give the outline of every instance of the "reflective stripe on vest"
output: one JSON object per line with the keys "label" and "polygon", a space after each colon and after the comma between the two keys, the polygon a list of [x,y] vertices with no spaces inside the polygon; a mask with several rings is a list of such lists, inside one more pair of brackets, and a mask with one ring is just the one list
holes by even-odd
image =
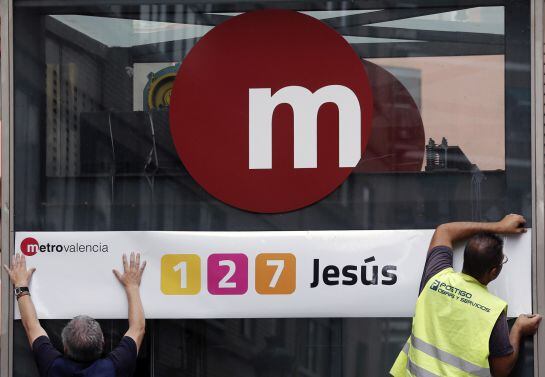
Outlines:
{"label": "reflective stripe on vest", "polygon": [[467,373],[482,377],[489,377],[491,376],[489,368],[484,368],[462,359],[454,355],[444,351],[412,335],[411,336],[411,346],[424,353],[447,364],[449,364]]}
{"label": "reflective stripe on vest", "polygon": [[[489,377],[491,376],[489,368],[483,368],[455,356],[447,352],[441,350],[411,334],[411,346],[415,349],[427,354],[443,362],[451,365],[467,373],[481,377]],[[410,358],[408,354],[409,350],[409,343],[407,342],[401,351],[408,356],[407,368],[415,377],[435,377],[437,375],[415,364]]]}
{"label": "reflective stripe on vest", "polygon": [[407,368],[408,370],[413,376],[418,377],[440,377],[433,373],[428,371],[425,369],[420,367],[412,362],[408,356],[409,348],[409,342],[407,342],[402,350],[402,352],[406,354],[408,359],[407,360]]}
{"label": "reflective stripe on vest", "polygon": [[418,377],[441,377],[425,369],[420,367],[413,363],[411,359],[409,358],[408,360],[407,367],[409,371],[413,376]]}

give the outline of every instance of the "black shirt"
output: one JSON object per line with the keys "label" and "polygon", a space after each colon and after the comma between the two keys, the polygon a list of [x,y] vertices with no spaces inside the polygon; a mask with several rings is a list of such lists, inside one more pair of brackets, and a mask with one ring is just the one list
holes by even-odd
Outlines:
{"label": "black shirt", "polygon": [[[419,293],[421,293],[427,282],[435,275],[444,269],[453,267],[453,252],[451,248],[444,246],[437,246],[428,253],[421,281]],[[489,347],[490,357],[506,356],[514,352],[509,340],[509,329],[508,327],[506,313],[502,312],[493,328],[489,341]]]}
{"label": "black shirt", "polygon": [[32,349],[39,371],[41,377],[128,377],[132,376],[135,368],[137,353],[137,349],[136,344],[132,338],[125,336],[114,350],[104,358],[88,363],[80,363],[65,357],[51,344],[50,339],[46,336],[40,336],[33,342]]}

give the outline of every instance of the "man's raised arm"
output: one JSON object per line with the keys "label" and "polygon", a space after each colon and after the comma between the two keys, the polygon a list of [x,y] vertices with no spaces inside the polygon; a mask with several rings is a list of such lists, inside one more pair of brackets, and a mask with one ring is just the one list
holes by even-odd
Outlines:
{"label": "man's raised arm", "polygon": [[[47,334],[41,326],[33,303],[29,292],[24,292],[19,294],[18,303],[21,319],[28,339],[31,346],[38,337],[43,336],[47,336]],[[31,278],[36,269],[32,268],[27,270],[25,257],[20,254],[16,254],[12,260],[10,268],[4,265],[4,268],[9,275],[12,282],[15,288],[28,288]]]}
{"label": "man's raised arm", "polygon": [[446,246],[452,248],[455,242],[468,238],[480,232],[486,232],[504,234],[517,234],[526,232],[524,225],[526,221],[523,216],[515,214],[511,214],[504,217],[501,221],[495,222],[455,222],[442,224],[436,228],[429,247],[429,251],[438,246]]}
{"label": "man's raised arm", "polygon": [[146,262],[140,263],[140,254],[131,253],[129,262],[127,256],[123,254],[123,262],[124,272],[123,274],[114,269],[113,272],[124,288],[128,299],[128,314],[129,328],[125,335],[131,338],[135,341],[138,351],[142,342],[145,332],[145,316],[139,290],[142,275],[146,266]]}

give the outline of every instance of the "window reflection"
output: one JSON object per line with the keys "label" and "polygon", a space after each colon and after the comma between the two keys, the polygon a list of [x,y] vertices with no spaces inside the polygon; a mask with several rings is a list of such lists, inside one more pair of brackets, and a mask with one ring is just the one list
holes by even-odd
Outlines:
{"label": "window reflection", "polygon": [[[37,5],[33,10],[15,5],[14,43],[15,117],[15,230],[68,231],[117,230],[231,230],[386,229],[431,228],[446,220],[492,220],[504,213],[518,212],[531,221],[529,13],[527,1],[515,0],[502,6],[484,7],[476,1],[471,7],[433,8],[425,7],[358,9],[366,7],[364,1],[349,4],[355,9],[337,9],[337,2],[284,2],[279,6],[305,12],[338,30],[360,56],[372,78],[374,94],[381,100],[373,136],[377,141],[350,179],[324,201],[294,213],[258,216],[234,209],[214,200],[191,179],[175,154],[168,127],[168,80],[158,81],[174,71],[198,40],[218,24],[239,13],[273,5],[265,1],[227,4],[204,3],[188,5],[77,6],[77,2],[65,2],[61,8]],[[151,320],[140,356],[137,376],[222,376],[291,377],[356,377],[385,375],[410,332],[410,319],[374,318]],[[20,323],[15,321],[14,366],[15,376],[37,376]],[[118,343],[126,327],[126,321],[102,320],[108,346]],[[517,375],[532,376],[533,355],[530,342],[526,347]],[[43,324],[59,348],[63,320],[46,320]]]}

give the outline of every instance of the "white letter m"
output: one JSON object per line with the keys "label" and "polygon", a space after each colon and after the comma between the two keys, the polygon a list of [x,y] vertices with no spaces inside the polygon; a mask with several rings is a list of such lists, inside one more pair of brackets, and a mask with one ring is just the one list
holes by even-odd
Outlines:
{"label": "white letter m", "polygon": [[318,112],[321,106],[326,103],[333,103],[338,107],[339,119],[338,123],[339,135],[339,167],[354,167],[359,162],[361,155],[361,108],[357,97],[354,92],[345,86],[337,85],[331,85],[321,88],[313,93],[304,87],[296,86],[289,86],[281,89],[271,96],[271,88],[263,88],[249,89],[249,169],[272,169],[272,119],[275,108],[281,104],[288,104],[293,108],[294,148],[294,168],[317,168],[317,128]]}

